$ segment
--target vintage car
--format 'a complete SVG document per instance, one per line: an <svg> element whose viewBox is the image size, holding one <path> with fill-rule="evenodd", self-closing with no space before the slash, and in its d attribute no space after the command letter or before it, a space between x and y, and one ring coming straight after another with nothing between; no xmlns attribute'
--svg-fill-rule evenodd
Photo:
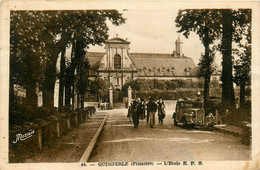
<svg viewBox="0 0 260 170"><path fill-rule="evenodd" d="M173 112L174 125L178 125L178 123L182 123L184 126L187 125L203 125L204 123L205 116L205 112L203 108L203 102L195 100L178 100L176 106L174 114Z"/></svg>

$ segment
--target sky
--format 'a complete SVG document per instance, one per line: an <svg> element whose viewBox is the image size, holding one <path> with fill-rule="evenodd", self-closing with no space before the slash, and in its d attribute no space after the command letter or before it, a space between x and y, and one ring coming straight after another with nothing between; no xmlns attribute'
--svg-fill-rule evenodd
<svg viewBox="0 0 260 170"><path fill-rule="evenodd" d="M179 10L175 8L171 9L135 9L119 10L120 13L123 13L123 17L127 19L124 25L115 26L108 21L109 31L109 38L114 38L118 33L118 37L125 39L127 38L131 43L130 46L130 53L166 53L171 54L175 48L175 41L179 35L182 42L182 51L184 55L193 59L196 65L198 63L202 53L204 52L204 48L199 38L195 33L191 33L187 40L181 33L177 33L178 29L175 25L175 19ZM91 46L88 50L90 52L105 52L104 47L96 46ZM216 55L215 60L219 66L221 62L220 55Z"/></svg>

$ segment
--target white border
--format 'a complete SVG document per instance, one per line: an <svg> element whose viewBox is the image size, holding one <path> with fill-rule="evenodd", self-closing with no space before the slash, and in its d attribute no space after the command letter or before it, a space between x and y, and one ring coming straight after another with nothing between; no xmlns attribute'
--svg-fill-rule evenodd
<svg viewBox="0 0 260 170"><path fill-rule="evenodd" d="M55 169L59 168L63 169L86 168L90 167L81 167L79 163L41 163L19 164L8 164L8 105L9 97L8 93L9 81L9 28L10 21L9 18L10 10L60 10L107 9L166 9L177 8L181 9L188 8L237 8L251 8L253 12L252 21L253 19L252 30L252 76L252 108L253 132L252 161L203 161L204 165L202 166L189 167L181 166L168 166L163 168L168 169L235 169L259 169L260 163L260 115L259 110L260 96L259 90L260 78L260 70L257 69L260 64L260 42L259 44L260 36L259 32L260 30L260 2L258 1L253 2L229 1L222 2L218 1L188 1L184 2L174 1L132 1L134 2L126 1L68 1L64 0L48 1L23 1L19 0L13 1L1 1L1 23L0 74L0 130L0 169ZM161 167L156 166L152 167L148 166L149 167L138 167L141 169L157 169ZM122 167L103 167L103 169L122 169ZM137 167L125 167L123 168L128 169L137 168ZM101 167L95 166L98 170Z"/></svg>

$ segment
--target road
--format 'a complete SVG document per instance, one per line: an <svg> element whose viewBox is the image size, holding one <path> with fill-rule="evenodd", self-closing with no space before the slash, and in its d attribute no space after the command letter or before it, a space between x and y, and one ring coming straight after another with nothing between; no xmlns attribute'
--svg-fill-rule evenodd
<svg viewBox="0 0 260 170"><path fill-rule="evenodd" d="M133 124L126 117L127 109L116 109L108 111L109 112L109 116L95 148L88 162L99 162L104 161L108 162L117 161L153 161L182 160L208 161L237 160L249 160L251 151L249 147L242 144L239 140L239 138L231 135L215 131L210 131L195 129L187 129L180 127L173 126L173 120L171 119L173 108L166 109L166 116L164 125L159 125L157 118L155 128L150 128L143 119L142 121L141 119L139 128L133 128Z"/></svg>

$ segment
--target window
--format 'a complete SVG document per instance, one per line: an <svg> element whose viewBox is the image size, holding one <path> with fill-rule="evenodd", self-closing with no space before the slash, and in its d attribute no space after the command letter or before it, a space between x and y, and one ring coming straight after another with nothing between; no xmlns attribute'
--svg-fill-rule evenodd
<svg viewBox="0 0 260 170"><path fill-rule="evenodd" d="M121 69L121 56L117 54L114 56L114 69Z"/></svg>
<svg viewBox="0 0 260 170"><path fill-rule="evenodd" d="M119 78L117 76L117 85L119 85Z"/></svg>

